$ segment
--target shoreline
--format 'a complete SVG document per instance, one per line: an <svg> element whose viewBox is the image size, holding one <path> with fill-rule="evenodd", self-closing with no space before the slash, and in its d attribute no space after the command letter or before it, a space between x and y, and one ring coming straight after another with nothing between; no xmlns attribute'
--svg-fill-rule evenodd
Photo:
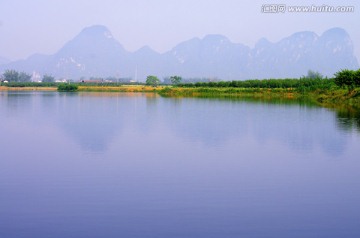
<svg viewBox="0 0 360 238"><path fill-rule="evenodd" d="M167 88L159 92L160 96L169 97L196 97L241 98L269 101L273 100L296 101L302 100L326 108L342 109L347 108L356 110L360 110L360 88L355 88L354 90L350 91L346 89L317 89L301 93L295 89L291 89L275 88L271 89L265 88L179 88L173 87L175 88Z"/></svg>
<svg viewBox="0 0 360 238"><path fill-rule="evenodd" d="M157 93L166 88L166 86L162 86L154 87L146 85L132 85L112 86L95 86L79 85L78 88L78 92L118 92L139 93Z"/></svg>
<svg viewBox="0 0 360 238"><path fill-rule="evenodd" d="M299 100L304 100L322 107L329 108L342 108L347 107L358 110L360 109L360 88L356 88L351 91L344 89L317 89L301 93L295 89L274 88L270 89L266 88L224 88L216 87L212 88L206 87L200 87L196 88L184 87L162 86L154 87L146 85L132 85L110 86L78 85L78 92L112 92L135 93L156 93L163 97L176 98L239 98L269 101L274 100L294 101ZM57 87L14 87L0 86L0 91L49 91L57 92Z"/></svg>
<svg viewBox="0 0 360 238"><path fill-rule="evenodd" d="M14 87L0 86L0 91L57 91L57 88L55 87Z"/></svg>

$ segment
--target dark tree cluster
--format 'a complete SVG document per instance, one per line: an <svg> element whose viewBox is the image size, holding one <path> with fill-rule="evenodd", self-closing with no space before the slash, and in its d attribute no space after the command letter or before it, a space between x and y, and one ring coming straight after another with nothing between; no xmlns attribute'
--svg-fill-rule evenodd
<svg viewBox="0 0 360 238"><path fill-rule="evenodd" d="M24 72L18 72L14 70L6 70L3 74L3 80L9 82L30 82L31 80L31 75L28 74Z"/></svg>
<svg viewBox="0 0 360 238"><path fill-rule="evenodd" d="M78 86L76 84L72 84L62 83L63 84L59 84L57 90L61 92L74 92L78 90Z"/></svg>
<svg viewBox="0 0 360 238"><path fill-rule="evenodd" d="M335 84L341 87L347 87L350 89L352 89L360 86L360 69L356 70L357 71L345 69L336 73L334 78Z"/></svg>

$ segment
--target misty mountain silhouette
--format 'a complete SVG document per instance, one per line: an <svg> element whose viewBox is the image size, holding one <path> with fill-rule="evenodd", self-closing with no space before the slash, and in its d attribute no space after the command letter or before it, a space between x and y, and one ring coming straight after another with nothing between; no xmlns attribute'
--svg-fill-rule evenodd
<svg viewBox="0 0 360 238"><path fill-rule="evenodd" d="M135 72L138 80L143 81L147 75L153 74L162 77L174 75L179 75L185 78L203 77L225 79L223 80L299 77L306 74L308 70L315 70L327 76L331 76L340 69L355 69L360 66L353 52L353 45L350 37L344 29L338 28L329 29L320 36L311 31L298 32L277 42L273 43L264 38L260 39L253 48L238 43L234 43L224 36L220 35L207 35L203 39L195 38L182 42L167 52L161 54L145 46L134 52L129 52L116 40L105 26L96 25L84 29L73 39L68 42L54 55L44 55L36 54L31 56L27 59L8 63L4 62L0 66L0 70L13 69L29 72L35 71L44 74L50 74L56 77L78 79L82 77L106 77L110 76L135 78Z"/></svg>
<svg viewBox="0 0 360 238"><path fill-rule="evenodd" d="M0 56L0 65L3 64L9 63L11 61L6 58Z"/></svg>

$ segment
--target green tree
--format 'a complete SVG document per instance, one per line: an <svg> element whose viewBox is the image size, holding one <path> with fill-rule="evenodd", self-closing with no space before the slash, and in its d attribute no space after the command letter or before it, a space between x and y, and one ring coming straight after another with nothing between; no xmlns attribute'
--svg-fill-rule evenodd
<svg viewBox="0 0 360 238"><path fill-rule="evenodd" d="M22 73L19 73L18 82L30 82L31 80L31 75L28 74L24 72L20 72Z"/></svg>
<svg viewBox="0 0 360 238"><path fill-rule="evenodd" d="M306 77L308 79L322 79L323 77L323 75L316 71L310 70L309 70Z"/></svg>
<svg viewBox="0 0 360 238"><path fill-rule="evenodd" d="M345 69L341 71L340 71L336 73L335 72L335 76L334 80L336 85L343 87L343 86L347 86L349 89L350 90L354 88L355 84L355 72L352 70Z"/></svg>
<svg viewBox="0 0 360 238"><path fill-rule="evenodd" d="M53 76L49 75L44 75L42 79L42 82L47 83L51 83L55 82L55 78Z"/></svg>
<svg viewBox="0 0 360 238"><path fill-rule="evenodd" d="M17 71L13 70L6 70L3 74L4 80L10 82L18 82L19 78L19 73Z"/></svg>
<svg viewBox="0 0 360 238"><path fill-rule="evenodd" d="M360 86L360 69L358 69L358 70L354 72L354 82L356 86Z"/></svg>
<svg viewBox="0 0 360 238"><path fill-rule="evenodd" d="M180 84L182 80L183 79L179 76L172 76L170 77L171 83L177 85L175 84Z"/></svg>
<svg viewBox="0 0 360 238"><path fill-rule="evenodd" d="M156 76L150 75L148 77L147 75L146 84L148 85L152 85L150 86L156 87L160 82L160 81Z"/></svg>

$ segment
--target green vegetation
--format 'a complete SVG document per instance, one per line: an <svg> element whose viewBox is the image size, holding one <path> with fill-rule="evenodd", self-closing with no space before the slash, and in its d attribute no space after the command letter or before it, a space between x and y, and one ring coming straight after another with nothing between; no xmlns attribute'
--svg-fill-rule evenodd
<svg viewBox="0 0 360 238"><path fill-rule="evenodd" d="M292 89L288 89L276 88L272 89L254 88L247 88L219 87L166 87L160 91L159 94L166 97L204 97L217 98L222 97L231 98L260 98L266 99L275 98L282 98L293 99L296 91Z"/></svg>
<svg viewBox="0 0 360 238"><path fill-rule="evenodd" d="M183 79L179 76L171 76L170 79L171 83L175 85L180 84L182 80Z"/></svg>
<svg viewBox="0 0 360 238"><path fill-rule="evenodd" d="M150 75L148 77L147 75L146 84L147 85L151 85L149 86L157 87L160 83L160 81L156 76Z"/></svg>
<svg viewBox="0 0 360 238"><path fill-rule="evenodd" d="M78 88L78 91L87 92L114 92L135 93L151 93L149 92L155 93L161 91L164 87L162 86L156 87L141 85L110 85L106 86L92 85L86 85L80 84Z"/></svg>
<svg viewBox="0 0 360 238"><path fill-rule="evenodd" d="M338 108L343 106L360 109L360 69L355 71L345 69L336 73L334 78L324 78L320 73L313 71L308 71L307 75L297 79L276 79L233 81L200 82L188 83L181 83L183 79L179 76L174 76L166 78L165 84L173 86L167 86L163 85L159 87L160 81L158 77L151 75L146 78L146 85L139 83L128 83L104 81L99 82L85 82L66 84L55 83L53 76L45 75L42 83L30 82L26 81L30 77L23 73L19 73L13 70L7 70L2 77L9 83L1 83L2 86L0 90L6 90L6 88L14 88L11 90L36 90L41 87L45 90L53 90L57 87L57 91L79 91L114 92L154 92L166 97L199 97L222 98L235 98L263 100L303 100L314 103L325 107Z"/></svg>
<svg viewBox="0 0 360 238"><path fill-rule="evenodd" d="M51 87L57 87L58 83L46 83L28 82L10 82L5 84L3 84L1 85L8 87L13 88L17 88L34 87L38 88Z"/></svg>
<svg viewBox="0 0 360 238"><path fill-rule="evenodd" d="M277 79L255 80L235 81L203 82L180 84L174 87L167 87L159 92L162 96L173 97L227 97L252 98L266 100L280 99L293 100L305 100L316 104L322 106L330 108L338 108L346 105L355 109L360 109L360 70L355 71L349 70L343 70L335 74L335 78L323 78L321 74L313 71L309 71L307 76L297 79Z"/></svg>
<svg viewBox="0 0 360 238"><path fill-rule="evenodd" d="M196 83L180 84L176 86L181 87L185 87L190 88L194 87L197 88L201 87L218 88L260 88L273 89L277 88L288 89L295 89L301 92L314 90L319 89L330 89L335 86L336 86L333 79L321 78L317 78L313 79L309 78L302 78L298 79L275 79L255 80L235 81L231 81L209 82L205 83L199 82Z"/></svg>
<svg viewBox="0 0 360 238"><path fill-rule="evenodd" d="M74 84L70 84L62 83L63 84L59 84L57 90L63 92L74 92L78 90L78 86Z"/></svg>
<svg viewBox="0 0 360 238"><path fill-rule="evenodd" d="M318 72L311 70L309 70L307 76L304 78L311 79L322 79L323 77L323 75Z"/></svg>
<svg viewBox="0 0 360 238"><path fill-rule="evenodd" d="M324 107L333 108L338 108L346 105L353 108L360 109L360 88L355 88L349 94L348 90L339 88L335 86L335 88L327 89L317 89L310 91L302 92L296 89L276 88L237 88L225 87L221 88L217 87L167 87L160 91L159 94L166 97L184 97L229 98L251 98L261 100L272 100L276 99L293 100L305 100Z"/></svg>
<svg viewBox="0 0 360 238"><path fill-rule="evenodd" d="M11 82L29 82L31 81L31 77L30 75L25 73L26 72L20 72L20 73L14 70L7 70L3 73L4 81Z"/></svg>
<svg viewBox="0 0 360 238"><path fill-rule="evenodd" d="M344 88L345 87L347 87L349 90L350 91L354 89L355 87L359 87L360 85L360 69L356 71L352 70L345 69L345 70L340 71L335 74L335 78L334 80L336 84L337 85Z"/></svg>
<svg viewBox="0 0 360 238"><path fill-rule="evenodd" d="M53 76L49 75L44 75L42 79L42 82L45 83L54 83L55 82L55 78Z"/></svg>

